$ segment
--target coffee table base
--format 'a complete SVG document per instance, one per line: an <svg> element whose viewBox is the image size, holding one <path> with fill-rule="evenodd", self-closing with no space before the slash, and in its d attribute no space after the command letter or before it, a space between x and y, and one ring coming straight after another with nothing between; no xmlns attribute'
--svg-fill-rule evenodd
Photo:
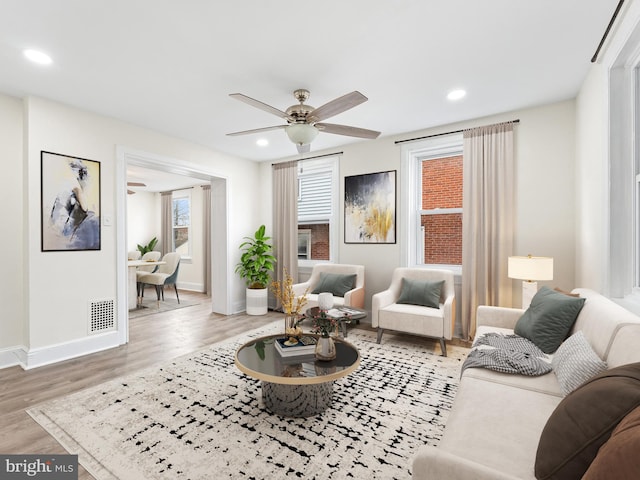
<svg viewBox="0 0 640 480"><path fill-rule="evenodd" d="M299 385L280 384L262 381L262 398L267 409L276 414L288 417L307 417L316 415L325 411L331 405L334 381L315 384Z"/></svg>

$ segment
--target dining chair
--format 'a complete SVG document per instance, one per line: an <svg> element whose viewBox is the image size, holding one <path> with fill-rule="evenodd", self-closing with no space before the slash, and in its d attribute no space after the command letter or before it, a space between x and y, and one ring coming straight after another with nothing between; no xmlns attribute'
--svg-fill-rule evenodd
<svg viewBox="0 0 640 480"><path fill-rule="evenodd" d="M139 297L142 296L142 286L139 278L149 273L153 273L158 269L158 265L151 265L149 266L141 266L137 267L136 272L136 283L138 295ZM161 252L155 251L145 253L140 260L145 261L158 261L161 256Z"/></svg>
<svg viewBox="0 0 640 480"><path fill-rule="evenodd" d="M164 255L162 259L165 263L158 266L158 268L155 272L142 275L137 279L141 284L141 290L144 291L145 285L155 285L157 296L157 300L160 301L160 297L164 302L164 285L173 285L175 289L178 303L180 303L177 287L177 280L181 254L175 252L171 252Z"/></svg>

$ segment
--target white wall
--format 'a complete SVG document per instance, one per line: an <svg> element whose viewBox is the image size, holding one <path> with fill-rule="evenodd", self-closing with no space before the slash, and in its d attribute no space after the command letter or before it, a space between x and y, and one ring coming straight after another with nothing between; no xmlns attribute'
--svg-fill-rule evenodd
<svg viewBox="0 0 640 480"><path fill-rule="evenodd" d="M607 288L608 214L609 174L607 156L607 119L606 90L607 86L606 69L595 63L590 69L577 98L576 115L576 222L576 284L588 288L605 293Z"/></svg>
<svg viewBox="0 0 640 480"><path fill-rule="evenodd" d="M236 248L247 231L251 231L261 220L251 207L257 203L259 179L257 163L228 156L203 147L112 119L39 98L31 97L25 100L27 122L25 131L27 150L24 164L26 171L26 188L16 195L23 200L24 206L19 214L25 217L27 237L26 252L28 261L26 287L23 293L27 296L28 332L23 342L31 353L88 339L88 302L98 299L115 298L117 293L116 270L116 248L118 236L125 245L125 232L116 232L115 164L117 146L124 146L199 165L213 176L226 178L229 215L228 237L231 247L227 253L230 266L238 261L239 255ZM102 216L112 216L114 226L102 226L102 250L89 252L40 252L40 153L44 150L100 161L102 181ZM240 280L233 278L232 283L232 303L243 305L244 289Z"/></svg>
<svg viewBox="0 0 640 480"><path fill-rule="evenodd" d="M340 201L339 214L340 242L338 262L366 265L366 308L370 309L371 295L387 288L393 269L401 264L400 244L390 245L365 244L361 245L343 243L344 201L344 176L390 170L397 170L400 179L401 150L395 141L511 120L520 119L520 123L515 127L516 171L516 209L515 254L554 256L554 281L539 283L569 289L574 288L574 237L575 191L573 182L575 149L575 101L569 100L562 102L414 132L346 145L339 149L313 152L310 156L343 150L340 166ZM514 280L514 306L521 305L521 283ZM271 180L271 165L264 163L261 167L263 178ZM397 227L398 235L403 226L398 220ZM398 196L404 187L398 182Z"/></svg>
<svg viewBox="0 0 640 480"><path fill-rule="evenodd" d="M147 245L155 236L159 241L161 232L160 221L160 194L152 192L136 192L138 193L126 196L127 206L127 251L132 251L137 250L137 245Z"/></svg>
<svg viewBox="0 0 640 480"><path fill-rule="evenodd" d="M2 205L3 219L2 233L0 237L0 250L3 254L2 266L0 278L0 363L2 363L3 349L22 345L23 339L23 329L26 328L23 290L24 272L24 231L22 202L23 180L22 143L23 119L22 102L18 99L0 94L0 161L2 165L2 175L0 175L0 205Z"/></svg>

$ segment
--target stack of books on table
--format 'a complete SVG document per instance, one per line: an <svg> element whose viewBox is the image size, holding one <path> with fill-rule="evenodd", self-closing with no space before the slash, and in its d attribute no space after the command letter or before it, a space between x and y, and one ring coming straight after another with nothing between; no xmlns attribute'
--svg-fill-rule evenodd
<svg viewBox="0 0 640 480"><path fill-rule="evenodd" d="M352 315L356 315L360 313L359 311L353 310L347 307L340 307L338 308L334 308L327 311L327 315L333 318L340 319L347 316Z"/></svg>
<svg viewBox="0 0 640 480"><path fill-rule="evenodd" d="M282 357L286 357L310 355L314 354L317 341L315 337L309 336L302 336L297 339L297 343L293 344L290 342L289 337L280 338L276 339L275 344L276 349Z"/></svg>

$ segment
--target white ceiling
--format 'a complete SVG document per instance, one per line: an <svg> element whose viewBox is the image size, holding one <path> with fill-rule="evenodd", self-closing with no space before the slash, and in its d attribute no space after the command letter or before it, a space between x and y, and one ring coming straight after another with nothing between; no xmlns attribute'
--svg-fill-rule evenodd
<svg viewBox="0 0 640 480"><path fill-rule="evenodd" d="M210 182L198 178L182 175L173 174L155 169L151 169L133 165L127 165L127 182L133 182L144 183L144 186L132 186L128 185L126 189L136 192L143 192L150 193L177 190L193 187L193 186L205 184Z"/></svg>
<svg viewBox="0 0 640 480"><path fill-rule="evenodd" d="M576 95L618 0L321 0L112 0L108 1L66 0L0 0L0 92L15 96L41 96L173 135L234 155L259 161L288 157L297 153L281 129L261 135L230 137L225 133L281 124L283 120L227 96L238 91L282 110L295 103L291 92L298 87L312 91L308 104L316 107L353 90L361 91L370 101L326 121L377 130L386 136L571 98ZM311 152L361 140L321 133L311 146ZM21 54L24 48L42 49L55 61L47 68L28 63ZM454 104L445 99L448 90L465 87L469 95ZM258 147L255 142L261 136L271 141L269 147Z"/></svg>

